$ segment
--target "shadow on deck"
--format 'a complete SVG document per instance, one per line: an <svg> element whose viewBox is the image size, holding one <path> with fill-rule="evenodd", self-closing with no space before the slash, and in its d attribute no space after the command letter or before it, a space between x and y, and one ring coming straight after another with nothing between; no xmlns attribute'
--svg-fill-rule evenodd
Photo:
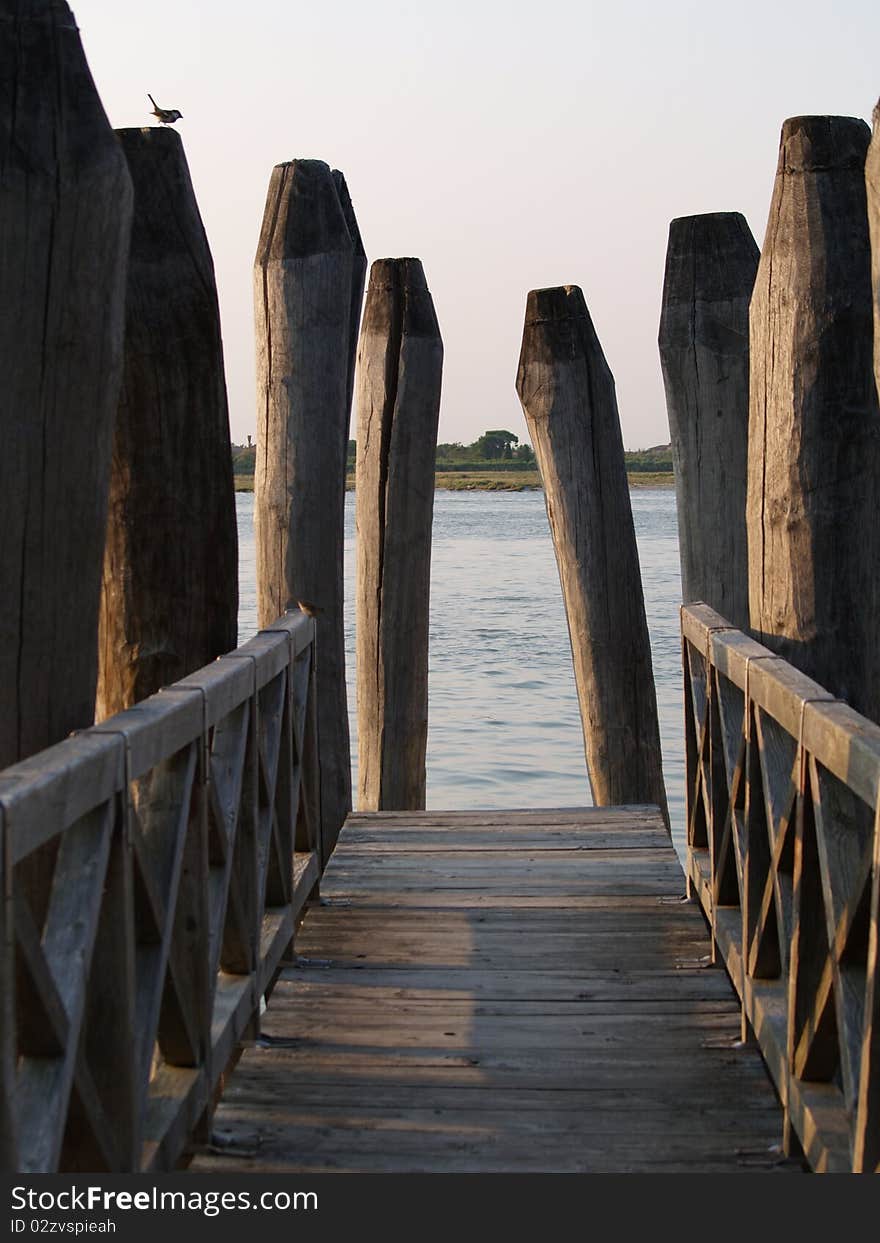
<svg viewBox="0 0 880 1243"><path fill-rule="evenodd" d="M800 1172L800 1164L781 1158L781 1110L756 1044L741 1042L740 1006L723 968L712 964L709 934L698 905L684 900L685 878L657 811L651 807L520 812L407 812L351 815L322 881L320 902L310 908L296 939L297 963L285 969L272 995L259 1040L246 1047L216 1112L211 1143L196 1154L190 1168L198 1172Z"/></svg>

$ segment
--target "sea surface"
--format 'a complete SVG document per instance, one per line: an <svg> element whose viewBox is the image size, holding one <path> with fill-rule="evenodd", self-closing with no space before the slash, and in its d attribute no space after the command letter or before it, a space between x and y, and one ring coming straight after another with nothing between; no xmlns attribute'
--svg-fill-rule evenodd
<svg viewBox="0 0 880 1243"><path fill-rule="evenodd" d="M435 492L429 662L429 726L427 760L427 805L431 808L497 808L583 806L591 803L567 626L542 492ZM664 770L675 844L681 854L684 840L684 755L679 621L680 583L675 496L673 489L636 489L631 492L659 708ZM256 631L252 493L236 493L240 547L240 642ZM345 589L349 703L354 771L357 765L354 642L354 493L346 494Z"/></svg>

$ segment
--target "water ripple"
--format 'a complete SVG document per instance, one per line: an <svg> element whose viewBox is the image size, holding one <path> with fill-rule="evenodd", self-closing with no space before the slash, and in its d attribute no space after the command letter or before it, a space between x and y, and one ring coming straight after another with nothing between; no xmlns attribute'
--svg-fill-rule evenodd
<svg viewBox="0 0 880 1243"><path fill-rule="evenodd" d="M542 493L436 493L432 552L427 793L428 805L437 808L497 808L519 806L582 806L590 802L568 632ZM675 842L681 851L684 831L684 760L679 619L680 585L674 491L640 489L631 494L655 673L665 773ZM240 543L240 633L243 640L256 629L252 493L237 493ZM346 568L348 690L354 766L357 762L354 675L354 497L346 496Z"/></svg>

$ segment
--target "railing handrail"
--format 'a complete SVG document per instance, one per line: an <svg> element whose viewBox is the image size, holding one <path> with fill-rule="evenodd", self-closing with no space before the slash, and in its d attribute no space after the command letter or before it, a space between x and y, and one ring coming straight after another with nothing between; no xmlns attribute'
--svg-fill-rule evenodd
<svg viewBox="0 0 880 1243"><path fill-rule="evenodd" d="M787 1134L793 1131L814 1168L821 1170L875 1170L880 1162L880 987L877 936L880 855L880 728L775 654L734 627L706 604L696 603L681 608L685 693L688 817L688 876L712 925L713 937L741 998L744 1013L759 1042L783 1104Z"/></svg>
<svg viewBox="0 0 880 1243"><path fill-rule="evenodd" d="M3 999L0 1083L7 1107L0 1111L0 1163L11 1170L36 1171L63 1168L125 1169L172 1168L209 1112L222 1075L242 1035L252 1028L293 936L295 923L321 871L314 691L314 621L298 610L285 615L243 645L148 699L0 773L0 987ZM88 1142L64 1148L71 1127Z"/></svg>
<svg viewBox="0 0 880 1243"><path fill-rule="evenodd" d="M874 805L880 788L880 727L780 657L727 622L707 605L697 603L681 607L682 635L701 653L709 655L710 663L743 692L748 691L750 700L767 712L793 737L802 741L806 749L865 802Z"/></svg>

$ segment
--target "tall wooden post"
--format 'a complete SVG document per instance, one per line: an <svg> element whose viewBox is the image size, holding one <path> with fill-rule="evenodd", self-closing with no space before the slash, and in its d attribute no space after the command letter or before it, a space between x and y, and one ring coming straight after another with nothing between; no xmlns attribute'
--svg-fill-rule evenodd
<svg viewBox="0 0 880 1243"><path fill-rule="evenodd" d="M127 289L124 370L115 430L100 625L100 655L97 712L99 720L127 707L202 666L235 646L237 630L237 536L228 413L219 312L213 264L179 134L165 127L119 130L118 135L134 184L134 212Z"/></svg>
<svg viewBox="0 0 880 1243"><path fill-rule="evenodd" d="M430 567L436 449L443 356L443 347L433 302L418 258L377 260L372 266L358 354L356 527L357 531L357 587L358 810L425 808L425 764L428 716L428 649Z"/></svg>
<svg viewBox="0 0 880 1243"><path fill-rule="evenodd" d="M3 369L0 419L0 768L38 751L93 721L97 665L97 636L112 431L122 363L125 281L133 193L126 163L93 84L73 16L63 0L9 0L0 19L0 77L6 102L0 117L0 357Z"/></svg>
<svg viewBox="0 0 880 1243"><path fill-rule="evenodd" d="M540 468L569 627L591 788L596 805L658 804L667 816L651 655L614 383L582 294L576 285L529 292L517 386Z"/></svg>
<svg viewBox="0 0 880 1243"><path fill-rule="evenodd" d="M749 400L749 305L760 254L744 217L737 213L712 213L673 220L670 226L659 336L659 344L675 470L683 602L705 601L738 628L749 628L747 535L745 518Z"/></svg>
<svg viewBox="0 0 880 1243"><path fill-rule="evenodd" d="M287 608L303 602L317 618L317 682L321 819L325 859L329 856L351 804L351 767L345 679L343 611L343 577L345 454L349 416L350 367L355 249L333 175L327 164L316 160L297 160L277 166L271 176L254 273L257 350L257 447L255 481L255 531L259 624L266 627Z"/></svg>
<svg viewBox="0 0 880 1243"><path fill-rule="evenodd" d="M347 460L349 429L355 381L356 358L367 268L367 258L345 178L341 170L333 169L332 173L342 209L351 237L353 247L347 393L347 409L349 413L346 425L343 447L343 463Z"/></svg>
<svg viewBox="0 0 880 1243"><path fill-rule="evenodd" d="M872 258L872 282L874 325L874 366L877 389L880 395L880 101L877 102L872 115L873 133L866 161L866 185L868 216Z"/></svg>
<svg viewBox="0 0 880 1243"><path fill-rule="evenodd" d="M768 227L751 304L750 321L751 392L747 515L749 548L751 626L760 641L872 719L880 720L880 623L878 591L880 576L880 531L877 520L880 420L872 357L873 320L865 188L865 160L870 133L863 121L840 117L797 117L784 122Z"/></svg>

